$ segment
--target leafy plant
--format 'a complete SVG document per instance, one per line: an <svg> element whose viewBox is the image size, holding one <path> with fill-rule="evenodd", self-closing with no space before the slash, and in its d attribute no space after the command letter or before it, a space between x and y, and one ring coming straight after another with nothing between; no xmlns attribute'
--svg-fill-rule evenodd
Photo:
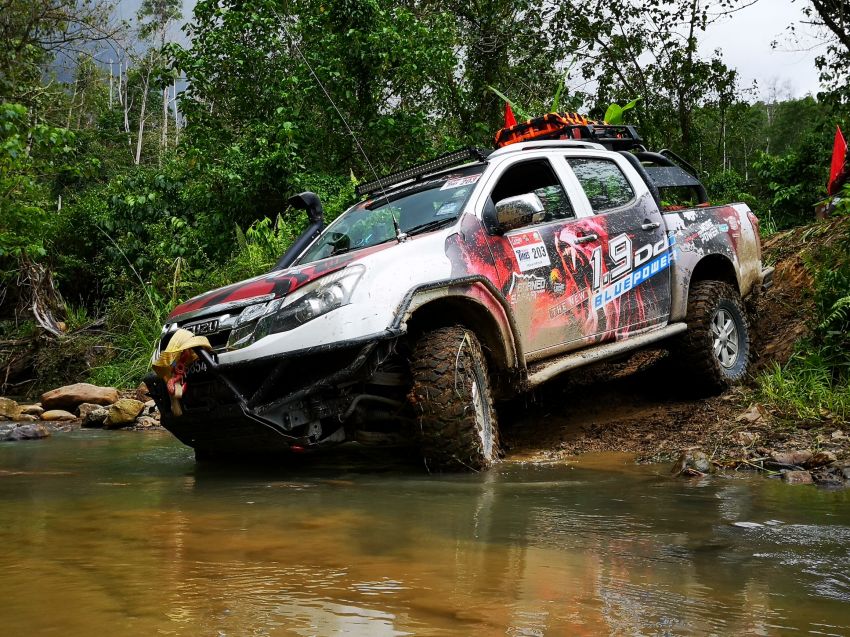
<svg viewBox="0 0 850 637"><path fill-rule="evenodd" d="M634 108L641 99L640 96L621 107L617 103L612 103L607 109L604 116L604 123L612 125L618 125L623 123L624 115L628 111Z"/></svg>

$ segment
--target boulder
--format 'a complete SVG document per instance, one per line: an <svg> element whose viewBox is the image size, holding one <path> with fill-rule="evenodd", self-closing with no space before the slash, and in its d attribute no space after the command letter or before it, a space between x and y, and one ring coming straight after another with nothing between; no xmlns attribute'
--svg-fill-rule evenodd
<svg viewBox="0 0 850 637"><path fill-rule="evenodd" d="M16 401L8 398L0 398L0 420L4 419L15 420L21 413L20 407Z"/></svg>
<svg viewBox="0 0 850 637"><path fill-rule="evenodd" d="M100 406L97 407L97 408L87 412L82 423L83 427L94 428L102 427L109 413L109 408Z"/></svg>
<svg viewBox="0 0 850 637"><path fill-rule="evenodd" d="M21 413L26 415L30 415L38 417L44 412L44 408L39 404L31 404L29 405L21 405Z"/></svg>
<svg viewBox="0 0 850 637"><path fill-rule="evenodd" d="M49 391L42 395L41 404L46 409L74 409L82 403L92 403L100 405L108 405L118 401L119 395L117 389L109 387L101 387L86 383L78 383Z"/></svg>
<svg viewBox="0 0 850 637"><path fill-rule="evenodd" d="M21 413L15 420L17 422L35 422L39 420L39 417L29 414L25 414Z"/></svg>
<svg viewBox="0 0 850 637"><path fill-rule="evenodd" d="M45 421L67 421L74 420L78 417L68 411L57 409L52 409L42 413L41 419Z"/></svg>
<svg viewBox="0 0 850 637"><path fill-rule="evenodd" d="M707 455L701 451L691 450L685 450L680 456L673 468L672 473L676 476L698 476L710 473L712 469L712 465Z"/></svg>
<svg viewBox="0 0 850 637"><path fill-rule="evenodd" d="M133 399L125 398L117 401L110 408L104 424L104 428L117 428L130 426L141 413L144 407L144 403Z"/></svg>
<svg viewBox="0 0 850 637"><path fill-rule="evenodd" d="M100 405L92 403L81 403L77 408L77 413L79 418L85 421L86 417L92 412L100 409L104 409L104 407Z"/></svg>
<svg viewBox="0 0 850 637"><path fill-rule="evenodd" d="M812 475L807 471L785 471L782 475L784 481L789 484L813 484L814 481Z"/></svg>
<svg viewBox="0 0 850 637"><path fill-rule="evenodd" d="M11 441L28 440L44 438L50 436L49 430L43 425L39 423L37 424L26 424L17 426L10 430L3 433L2 441Z"/></svg>

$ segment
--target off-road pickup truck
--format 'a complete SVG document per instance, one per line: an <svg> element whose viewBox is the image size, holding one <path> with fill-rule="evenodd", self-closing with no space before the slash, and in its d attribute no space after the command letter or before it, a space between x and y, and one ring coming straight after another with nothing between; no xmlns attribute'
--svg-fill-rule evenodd
<svg viewBox="0 0 850 637"><path fill-rule="evenodd" d="M586 132L583 138L510 143L495 151L461 150L360 187L361 200L323 229L321 204L313 193L298 194L290 203L307 210L312 224L271 272L191 299L174 309L163 328L155 360L179 327L208 338L213 351L197 349L200 359L188 370L178 416L164 381L150 375L147 381L167 429L195 451L198 459L305 451L350 440L380 444L406 441L418 444L428 470L483 469L500 457L496 404L577 367L650 346L669 348L694 385L712 393L744 377L750 356L749 324L742 300L769 284L773 270L762 268L758 220L745 204L708 206L700 181L667 154L647 153L641 145ZM664 206L663 193L673 188L689 190L699 206Z"/></svg>

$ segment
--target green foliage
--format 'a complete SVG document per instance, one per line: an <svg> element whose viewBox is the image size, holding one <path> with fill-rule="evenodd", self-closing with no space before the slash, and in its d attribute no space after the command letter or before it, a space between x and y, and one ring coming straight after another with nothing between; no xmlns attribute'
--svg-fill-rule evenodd
<svg viewBox="0 0 850 637"><path fill-rule="evenodd" d="M153 289L147 288L142 291L152 302L139 301L139 290L130 290L122 297L111 302L107 312L107 329L111 337L97 363L89 372L89 380L96 384L121 387L132 387L138 384L149 370L151 356L155 349L162 325L167 317L170 304Z"/></svg>
<svg viewBox="0 0 850 637"><path fill-rule="evenodd" d="M617 103L612 103L606 110L603 120L606 124L617 125L622 124L624 119L624 114L636 106L637 102L643 98L638 97L621 107Z"/></svg>
<svg viewBox="0 0 850 637"><path fill-rule="evenodd" d="M43 124L32 124L28 110L20 104L2 103L0 107L0 209L3 213L0 219L0 258L19 255L30 256L43 256L46 252L44 240L45 229L51 225L51 217L48 211L51 201L49 182L60 170L58 164L64 156L71 154L74 137L70 131Z"/></svg>
<svg viewBox="0 0 850 637"><path fill-rule="evenodd" d="M818 420L827 417L850 418L850 217L845 203L837 210L841 218L828 226L818 227L817 244L804 253L804 263L813 276L813 296L815 303L815 326L811 338L799 344L796 353L785 366L777 366L757 379L762 397L791 417ZM850 197L850 187L845 187L845 193Z"/></svg>
<svg viewBox="0 0 850 637"><path fill-rule="evenodd" d="M784 366L775 365L767 372L758 377L760 399L764 402L772 405L789 420L820 421L826 417L841 419L846 421L850 416L850 384L835 381L829 361L830 353L821 348L798 353Z"/></svg>

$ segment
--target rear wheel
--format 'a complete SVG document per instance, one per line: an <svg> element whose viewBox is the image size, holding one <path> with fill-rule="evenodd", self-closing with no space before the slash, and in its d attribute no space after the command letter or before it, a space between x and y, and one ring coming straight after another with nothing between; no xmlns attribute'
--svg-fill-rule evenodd
<svg viewBox="0 0 850 637"><path fill-rule="evenodd" d="M730 385L741 381L746 376L750 357L750 345L749 326L740 296L735 288L726 283L717 281L698 281L693 284L689 292L687 320L688 330L681 339L675 354L700 393L712 393L721 391Z"/></svg>
<svg viewBox="0 0 850 637"><path fill-rule="evenodd" d="M411 359L413 385L410 396L418 416L422 455L429 471L479 470L488 468L499 456L498 430L486 359L476 336L464 328L457 326L434 330L423 334L414 348Z"/></svg>

